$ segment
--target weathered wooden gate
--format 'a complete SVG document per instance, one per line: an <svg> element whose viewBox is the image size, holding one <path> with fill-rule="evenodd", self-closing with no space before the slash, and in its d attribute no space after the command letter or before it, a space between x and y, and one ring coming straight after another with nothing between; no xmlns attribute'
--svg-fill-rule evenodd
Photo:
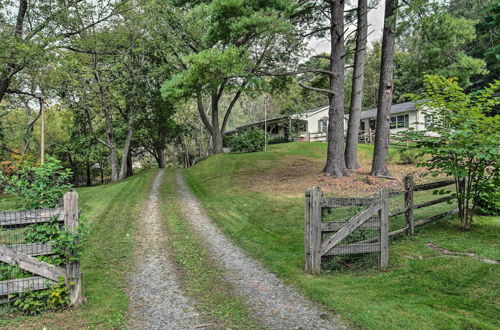
<svg viewBox="0 0 500 330"><path fill-rule="evenodd" d="M388 192L384 189L377 195L367 198L340 198L324 197L320 187L312 187L307 190L305 196L305 226L304 237L305 259L305 272L312 274L318 274L321 270L321 256L367 253L379 252L379 264L382 268L388 265L388 210L387 206ZM336 221L323 221L323 210L337 208L343 206L358 206L366 208L346 222ZM365 243L339 244L357 229L370 229L379 231L378 241L374 243ZM328 233L334 234L328 237Z"/></svg>
<svg viewBox="0 0 500 330"><path fill-rule="evenodd" d="M78 196L76 192L68 192L63 197L62 207L50 209L42 209L26 211L6 212L0 212L0 262L17 267L35 276L0 281L0 301L6 301L8 295L21 292L46 289L60 279L64 279L70 290L70 303L74 305L82 302L80 265L76 262L67 264L62 267L38 260L36 256L46 256L54 254L51 241L43 242L15 244L23 241L24 232L26 227L56 221L67 231L76 232L78 225Z"/></svg>

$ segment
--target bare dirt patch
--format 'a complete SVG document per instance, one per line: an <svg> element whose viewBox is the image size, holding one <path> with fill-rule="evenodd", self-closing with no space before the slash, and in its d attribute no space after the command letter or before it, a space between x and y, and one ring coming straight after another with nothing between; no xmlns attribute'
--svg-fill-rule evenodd
<svg viewBox="0 0 500 330"><path fill-rule="evenodd" d="M415 173L417 180L423 171L411 165L389 165L389 170L395 179L391 180L382 178L376 178L369 175L371 169L369 165L364 165L360 168L350 172L350 176L346 177L338 178L329 177L322 173L324 163L324 159L315 159L304 157L285 157L272 168L262 171L250 177L245 176L245 181L241 183L246 189L257 192L261 192L266 194L297 197L302 195L307 187L314 186L319 186L325 192L331 195L342 196L358 196L367 195L378 191L383 188L398 190L403 188L403 179L406 174L411 173Z"/></svg>

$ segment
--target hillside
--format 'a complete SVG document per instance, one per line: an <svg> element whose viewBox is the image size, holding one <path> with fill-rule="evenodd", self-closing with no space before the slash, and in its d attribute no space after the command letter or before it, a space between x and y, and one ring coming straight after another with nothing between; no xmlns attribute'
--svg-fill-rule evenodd
<svg viewBox="0 0 500 330"><path fill-rule="evenodd" d="M362 144L360 154L362 168L349 178L338 179L326 178L320 173L325 145L312 143L290 143L270 146L268 152L248 154L224 154L211 157L185 172L187 181L212 218L233 241L242 246L248 254L260 260L271 270L313 299L320 302L358 326L366 328L497 328L495 288L499 285L500 272L497 265L491 265L466 257L448 257L425 246L430 242L449 250L474 253L488 258L500 259L499 239L500 219L496 217L478 217L471 232L459 232L457 221L448 218L420 228L414 238L401 237L390 244L390 269L382 271L372 267L365 270L357 267L331 271L319 276L310 276L303 273L303 193L309 184L319 185L331 195L367 194L384 185L396 188L402 183L395 181L379 180L373 183L365 180L371 146ZM391 168L396 175L416 168L398 165L394 156ZM415 196L422 201L430 197L430 192ZM416 213L418 219L435 210ZM453 207L446 204L440 208ZM398 152L392 149L391 156Z"/></svg>

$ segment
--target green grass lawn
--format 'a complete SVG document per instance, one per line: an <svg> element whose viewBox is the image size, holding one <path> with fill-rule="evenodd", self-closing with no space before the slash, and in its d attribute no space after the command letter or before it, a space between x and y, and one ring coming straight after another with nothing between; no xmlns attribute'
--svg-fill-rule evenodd
<svg viewBox="0 0 500 330"><path fill-rule="evenodd" d="M82 214L80 222L90 230L84 251L81 267L83 272L83 291L87 301L82 308L56 313L49 313L34 317L7 317L0 315L0 328L6 327L19 328L37 328L42 325L48 328L119 328L122 324L128 305L128 298L125 292L127 281L126 275L133 265L131 261L133 249L134 221L150 189L156 170L150 170L120 182L102 186L77 189L80 200L80 207ZM13 204L3 198L0 202L0 209L10 209Z"/></svg>
<svg viewBox="0 0 500 330"><path fill-rule="evenodd" d="M290 143L270 146L267 153L239 154L222 154L214 156L185 171L185 175L189 185L202 202L209 214L225 233L244 248L248 254L261 260L266 267L311 298L340 314L354 326L379 329L398 328L418 329L437 328L454 329L473 328L494 329L500 327L498 289L500 282L499 266L483 263L468 257L454 257L444 256L426 246L429 241L446 249L462 252L472 252L488 258L499 259L500 218L496 217L478 217L471 232L461 232L455 219L446 219L418 228L416 236L411 238L400 237L392 241L390 248L390 267L385 270L374 268L364 269L346 269L316 276L306 275L303 270L303 197L291 197L246 190L240 183L294 161L294 157L316 159L324 157L325 145L312 143ZM446 204L417 212L416 220L445 210L454 206ZM370 158L372 145L360 145L360 159ZM421 192L414 199L421 201L431 198L432 192ZM402 218L392 219L394 227L401 225Z"/></svg>

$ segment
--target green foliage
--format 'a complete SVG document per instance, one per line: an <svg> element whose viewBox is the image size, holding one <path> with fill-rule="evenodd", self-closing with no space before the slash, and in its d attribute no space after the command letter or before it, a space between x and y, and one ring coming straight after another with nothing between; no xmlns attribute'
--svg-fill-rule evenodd
<svg viewBox="0 0 500 330"><path fill-rule="evenodd" d="M46 311L54 311L63 309L67 307L69 303L69 290L65 283L64 279L60 278L58 282L54 284L47 289L35 291L27 291L15 294L9 296L10 304L16 309L27 315L36 315Z"/></svg>
<svg viewBox="0 0 500 330"><path fill-rule="evenodd" d="M471 95L465 93L454 79L448 79L438 76L426 76L425 81L426 91L424 95L425 101L417 106L432 120L426 131L408 132L408 138L413 140L422 155L426 154L431 157L421 164L429 169L429 173L436 176L440 174L454 177L456 181L456 192L462 228L469 229L471 224L478 199L480 194L486 191L491 179L498 176L500 165L499 151L500 135L500 116L491 117L486 115L492 108L500 103L498 92L500 88L500 81L496 81L479 93Z"/></svg>
<svg viewBox="0 0 500 330"><path fill-rule="evenodd" d="M70 177L70 170L64 168L59 161L53 158L48 158L44 164L37 164L27 161L24 162L16 173L10 177L0 171L0 182L4 186L7 193L12 194L20 198L20 202L24 208L28 209L47 208L51 208L57 206L59 199L67 190L71 188L71 185L67 183Z"/></svg>
<svg viewBox="0 0 500 330"><path fill-rule="evenodd" d="M57 218L59 216L56 216L51 219L51 221L49 222L37 224L33 224L27 227L24 233L24 239L26 243L41 243L50 241L54 239L61 233L59 221L58 223Z"/></svg>
<svg viewBox="0 0 500 330"><path fill-rule="evenodd" d="M239 134L234 135L227 139L227 144L232 152L242 152L244 153L261 151L264 149L265 139L264 130L256 128L251 128L251 129Z"/></svg>
<svg viewBox="0 0 500 330"><path fill-rule="evenodd" d="M478 193L477 200L477 213L483 215L496 215L500 214L500 175L498 172L492 179L486 182L483 190Z"/></svg>
<svg viewBox="0 0 500 330"><path fill-rule="evenodd" d="M284 136L279 136L275 137L269 138L268 143L269 145L274 144L284 143L291 142L290 139Z"/></svg>
<svg viewBox="0 0 500 330"><path fill-rule="evenodd" d="M411 148L406 148L408 149L401 150L399 154L400 161L402 164L413 165L421 162L422 161L422 157L420 154L419 150Z"/></svg>
<svg viewBox="0 0 500 330"><path fill-rule="evenodd" d="M82 248L87 231L86 231L84 226L80 225L75 233L66 230L62 231L55 237L51 246L55 254L59 256L65 264L75 262L79 262L82 256L83 247Z"/></svg>

